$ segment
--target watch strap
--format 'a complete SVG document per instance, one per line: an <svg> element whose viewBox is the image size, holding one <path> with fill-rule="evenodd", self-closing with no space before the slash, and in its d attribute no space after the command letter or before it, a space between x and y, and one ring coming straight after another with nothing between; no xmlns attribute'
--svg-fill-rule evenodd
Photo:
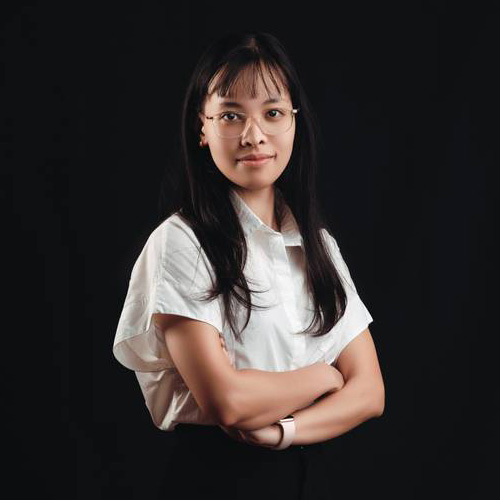
<svg viewBox="0 0 500 500"><path fill-rule="evenodd" d="M279 444L275 447L273 449L277 450L281 450L286 448L290 446L294 440L295 434L295 424L293 415L289 415L282 419L277 422L282 428L282 438Z"/></svg>

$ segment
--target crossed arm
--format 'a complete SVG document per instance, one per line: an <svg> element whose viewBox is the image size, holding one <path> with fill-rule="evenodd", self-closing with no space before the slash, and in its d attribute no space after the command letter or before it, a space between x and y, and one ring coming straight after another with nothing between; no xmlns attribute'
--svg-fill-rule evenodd
<svg viewBox="0 0 500 500"><path fill-rule="evenodd" d="M311 405L293 412L295 421L296 432L293 444L310 444L331 439L345 433L368 419L382 415L385 404L385 389L374 343L368 327L348 344L338 358L337 367L344 379L344 384L340 390L325 395L315 400ZM273 419L267 421L263 415L254 415L229 426L220 426L233 437L242 436L251 443L271 446L280 438L280 430ZM253 422L268 422L256 430Z"/></svg>

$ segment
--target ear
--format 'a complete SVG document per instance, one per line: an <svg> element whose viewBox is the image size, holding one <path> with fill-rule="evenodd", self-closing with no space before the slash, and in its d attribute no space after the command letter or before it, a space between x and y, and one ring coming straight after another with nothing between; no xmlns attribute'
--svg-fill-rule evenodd
<svg viewBox="0 0 500 500"><path fill-rule="evenodd" d="M198 116L199 118L202 124L203 124L201 128L201 134L204 135L205 135L204 116L200 111L198 114Z"/></svg>

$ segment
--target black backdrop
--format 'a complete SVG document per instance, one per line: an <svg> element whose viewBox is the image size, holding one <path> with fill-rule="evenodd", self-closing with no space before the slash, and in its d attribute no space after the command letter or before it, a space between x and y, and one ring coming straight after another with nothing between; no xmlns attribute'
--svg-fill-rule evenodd
<svg viewBox="0 0 500 500"><path fill-rule="evenodd" d="M306 2L297 8L286 2L175 2L145 0L137 3L15 2L2 6L2 143L1 194L4 205L4 293L2 371L4 486L15 488L17 499L33 492L54 498L153 498L173 438L153 426L134 375L112 358L112 344L132 265L147 236L161 218L160 188L179 125L180 105L190 72L204 45L229 29L270 31L281 39L292 56L322 126L320 198L363 300L374 317L371 327L386 385L385 415L369 421L336 439L345 459L337 493L354 498L482 498L493 469L485 457L490 439L491 409L486 386L485 340L493 328L486 284L490 257L486 251L486 174L493 161L493 122L499 115L492 105L496 91L497 40L492 11L475 2Z"/></svg>

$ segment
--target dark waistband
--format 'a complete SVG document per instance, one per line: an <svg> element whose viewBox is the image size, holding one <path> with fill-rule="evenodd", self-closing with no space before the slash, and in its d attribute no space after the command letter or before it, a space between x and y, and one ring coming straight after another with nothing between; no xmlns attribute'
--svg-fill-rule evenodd
<svg viewBox="0 0 500 500"><path fill-rule="evenodd" d="M240 445L244 444L232 438L222 429L217 425L206 425L183 423L177 423L173 431L178 435L186 435L192 437L206 435L225 441L232 441ZM261 447L250 445L253 448L276 452L283 452L287 450L305 450L321 448L323 447L323 442L304 445L291 445L287 448L283 450L273 450L265 447Z"/></svg>

